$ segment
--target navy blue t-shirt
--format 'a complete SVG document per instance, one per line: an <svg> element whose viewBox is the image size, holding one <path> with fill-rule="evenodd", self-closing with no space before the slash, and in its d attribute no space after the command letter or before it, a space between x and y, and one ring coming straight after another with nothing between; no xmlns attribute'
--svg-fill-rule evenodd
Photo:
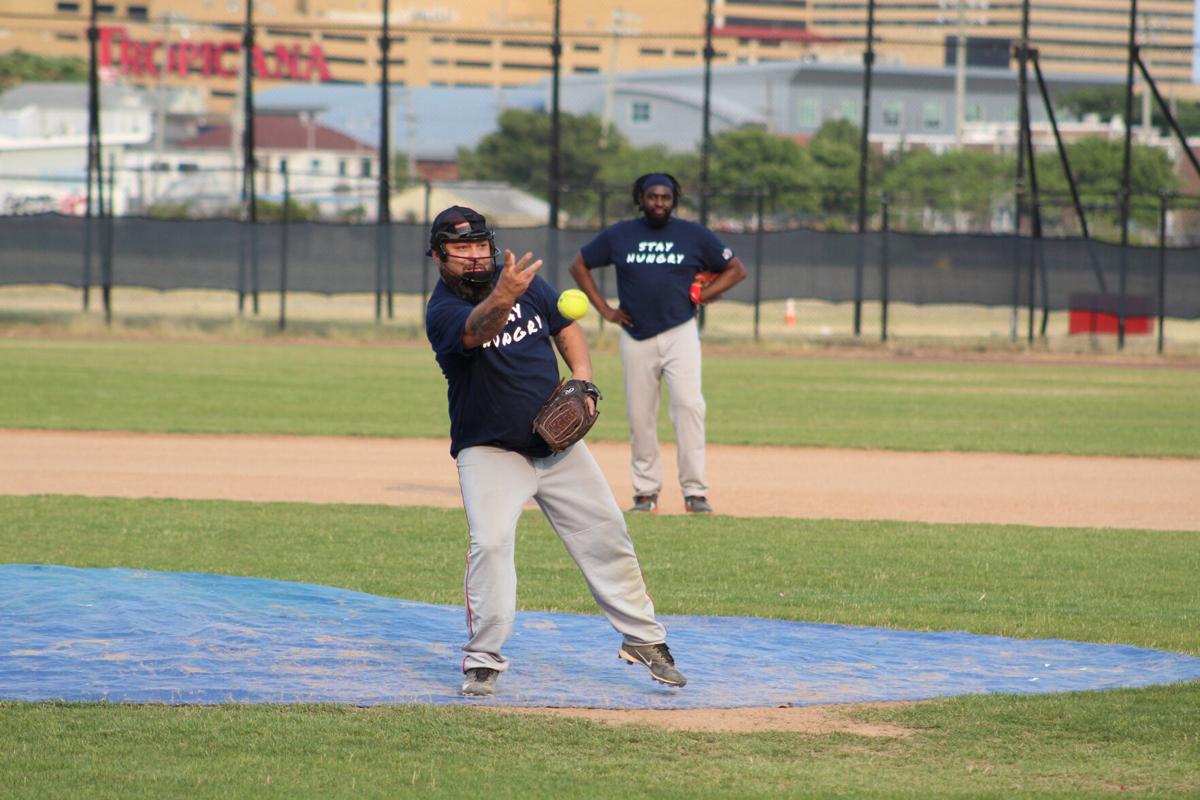
<svg viewBox="0 0 1200 800"><path fill-rule="evenodd" d="M689 298L689 289L696 273L703 271L722 272L734 256L733 251L720 242L707 228L696 223L671 217L663 228L652 228L641 218L619 222L607 228L580 249L584 263L590 269L613 264L616 268L619 305L632 317L633 324L625 329L634 339L644 340L684 323L695 315L695 307Z"/></svg>
<svg viewBox="0 0 1200 800"><path fill-rule="evenodd" d="M533 417L558 384L558 364L551 338L572 322L557 312L557 292L545 281L536 275L526 292L518 298L501 333L473 350L464 350L462 339L466 320L475 306L451 292L441 279L434 289L426 308L426 333L448 383L448 400L451 425L451 455L455 457L464 448L485 444L511 450L533 457L547 457L551 452L542 439L532 432Z"/></svg>

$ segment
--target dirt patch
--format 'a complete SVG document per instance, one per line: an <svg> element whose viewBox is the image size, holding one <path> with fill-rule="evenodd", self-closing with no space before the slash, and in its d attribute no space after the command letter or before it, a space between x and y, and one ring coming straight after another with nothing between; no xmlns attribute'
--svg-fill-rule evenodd
<svg viewBox="0 0 1200 800"><path fill-rule="evenodd" d="M610 725L634 725L681 731L735 733L750 733L766 731L779 731L814 736L845 734L867 737L905 738L915 734L913 730L894 725L858 721L852 718L852 711L869 708L892 708L907 705L902 703L872 703L851 705L766 708L659 710L631 709L533 708L500 707L487 710L512 714L577 718Z"/></svg>
<svg viewBox="0 0 1200 800"><path fill-rule="evenodd" d="M812 519L895 520L943 523L1001 523L1064 527L1111 527L1164 530L1196 530L1200 514L1200 459L1148 459L942 452L911 452L709 445L707 458L712 501L719 514L754 517L777 516ZM0 495L69 494L100 496L405 505L462 507L456 471L445 439L419 439L147 434L104 432L0 430ZM600 441L588 443L620 503L629 502L628 443ZM683 514L683 502L677 487L667 487L660 498L662 514ZM674 446L664 444L664 463L675 463Z"/></svg>

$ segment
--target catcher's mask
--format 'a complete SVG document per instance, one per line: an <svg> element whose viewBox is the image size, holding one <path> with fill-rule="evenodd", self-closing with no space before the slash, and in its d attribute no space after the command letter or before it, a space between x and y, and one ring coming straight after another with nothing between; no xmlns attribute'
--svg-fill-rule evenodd
<svg viewBox="0 0 1200 800"><path fill-rule="evenodd" d="M431 225L429 248L426 254L436 258L442 279L455 294L474 304L483 300L490 292L498 278L499 252L495 246L494 231L487 227L486 218L472 209L456 205L448 208L439 213ZM446 264L451 255L446 250L446 243L487 241L491 252L486 257L472 257L452 256L468 262L460 274Z"/></svg>
<svg viewBox="0 0 1200 800"><path fill-rule="evenodd" d="M680 185L676 178L668 173L660 172L644 174L635 180L632 193L634 203L643 215L648 225L656 228L665 226L671 215L677 206L681 193ZM643 203L643 196L646 191L655 186L663 186L669 188L672 193L672 200L670 208L665 216L661 218L655 217L647 211Z"/></svg>

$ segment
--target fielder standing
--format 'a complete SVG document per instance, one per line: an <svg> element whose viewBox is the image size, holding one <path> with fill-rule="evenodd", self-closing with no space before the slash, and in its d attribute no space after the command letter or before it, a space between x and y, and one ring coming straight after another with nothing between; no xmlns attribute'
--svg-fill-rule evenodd
<svg viewBox="0 0 1200 800"><path fill-rule="evenodd" d="M617 655L626 661L645 665L655 680L678 687L686 684L665 643L666 630L657 620L624 519L600 469L582 440L555 454L532 429L533 418L559 382L554 343L574 378L590 383L593 371L581 328L558 313L556 292L535 273L543 264L528 252L518 260L506 249L502 265L497 264L494 237L483 216L469 208L453 206L439 213L432 224L428 254L435 258L441 275L426 309L426 332L448 384L452 455L456 460L470 536L465 582L468 640L463 646L464 695L494 695L497 676L510 665L500 651L512 632L516 608L515 534L523 505L534 498L580 569L600 609L624 639Z"/></svg>
<svg viewBox="0 0 1200 800"><path fill-rule="evenodd" d="M701 349L696 314L699 305L715 300L747 276L743 263L704 226L671 216L680 195L679 183L668 173L651 173L638 178L633 187L633 199L642 217L612 224L584 246L574 260L569 271L603 318L623 327L620 342L631 444L631 473L634 496L633 512L655 512L663 482L657 423L662 380L666 380L670 397L669 410L676 436L678 477L688 512L711 513L705 471L705 404L701 389ZM607 304L591 274L591 269L615 264L619 305L614 309ZM698 273L720 273L712 282L700 288L695 282Z"/></svg>

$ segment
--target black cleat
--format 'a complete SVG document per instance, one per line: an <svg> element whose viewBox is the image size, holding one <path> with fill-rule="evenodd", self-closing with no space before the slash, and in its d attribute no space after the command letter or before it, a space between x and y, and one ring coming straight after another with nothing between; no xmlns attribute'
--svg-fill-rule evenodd
<svg viewBox="0 0 1200 800"><path fill-rule="evenodd" d="M500 671L490 668L481 667L465 670L466 679L461 690L463 695L470 696L494 696L496 691L496 680Z"/></svg>
<svg viewBox="0 0 1200 800"><path fill-rule="evenodd" d="M658 494L641 494L634 497L634 505L628 511L631 513L657 513L658 507Z"/></svg>
<svg viewBox="0 0 1200 800"><path fill-rule="evenodd" d="M675 667L674 660L666 644L662 643L642 645L637 645L626 642L620 648L618 657L632 664L641 664L648 668L652 677L656 680L667 685L679 687L686 685L687 681L683 674Z"/></svg>

